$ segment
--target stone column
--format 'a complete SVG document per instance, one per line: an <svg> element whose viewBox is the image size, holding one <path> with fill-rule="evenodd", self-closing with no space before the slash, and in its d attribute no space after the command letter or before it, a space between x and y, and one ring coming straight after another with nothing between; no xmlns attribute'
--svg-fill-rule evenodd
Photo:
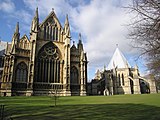
<svg viewBox="0 0 160 120"><path fill-rule="evenodd" d="M63 81L63 86L64 84L63 91L63 95L66 96L70 96L71 95L70 86L70 37L66 37L65 42L65 47L64 45L65 50L64 48L65 56L64 67L63 74L64 72Z"/></svg>

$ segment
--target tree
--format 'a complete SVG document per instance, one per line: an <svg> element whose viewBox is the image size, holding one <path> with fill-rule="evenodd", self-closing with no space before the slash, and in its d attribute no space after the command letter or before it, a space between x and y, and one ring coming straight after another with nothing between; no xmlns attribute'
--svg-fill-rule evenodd
<svg viewBox="0 0 160 120"><path fill-rule="evenodd" d="M150 71L154 77L155 79L160 80L160 0L133 0L133 4L128 7L135 16L132 20L131 25L130 23L131 29L129 36L133 41L133 46L137 48L140 48L141 52L140 56L141 55L144 55L147 61L147 66Z"/></svg>
<svg viewBox="0 0 160 120"><path fill-rule="evenodd" d="M55 86L54 90L52 85L52 88L50 92L52 97L53 94L54 100L54 105L56 108L59 96L58 93L61 92L61 88L60 90L58 85L56 86Z"/></svg>

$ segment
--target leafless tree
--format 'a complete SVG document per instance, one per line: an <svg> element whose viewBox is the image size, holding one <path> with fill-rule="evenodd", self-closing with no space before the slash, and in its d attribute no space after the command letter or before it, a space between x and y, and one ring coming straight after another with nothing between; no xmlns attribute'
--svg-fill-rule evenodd
<svg viewBox="0 0 160 120"><path fill-rule="evenodd" d="M132 21L130 25L128 26L131 26L131 30L130 31L129 36L133 41L134 45L133 46L137 48L140 48L141 52L140 56L141 55L143 55L146 57L147 63L148 68L152 74L153 76L154 74L155 79L160 80L160 0L133 0L133 4L128 7L135 16L134 17L131 21Z"/></svg>
<svg viewBox="0 0 160 120"><path fill-rule="evenodd" d="M59 89L58 84L53 90L53 85L51 91L50 90L51 96L52 97L54 98L54 105L56 108L58 100L59 96L59 94L57 94L63 90Z"/></svg>

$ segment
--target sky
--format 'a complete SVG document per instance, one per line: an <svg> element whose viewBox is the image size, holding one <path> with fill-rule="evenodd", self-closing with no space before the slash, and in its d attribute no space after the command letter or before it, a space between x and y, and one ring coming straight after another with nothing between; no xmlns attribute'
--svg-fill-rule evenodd
<svg viewBox="0 0 160 120"><path fill-rule="evenodd" d="M68 13L72 40L71 45L73 41L78 42L78 34L81 33L85 51L87 55L89 63L88 64L88 81L95 77L94 76L97 69L103 70L104 65L107 66L118 44L118 47L124 55L128 61L131 66L133 67L137 64L142 75L146 74L146 70L145 61L141 58L137 59L140 53L139 50L132 47L132 41L128 39L128 35L129 29L132 29L127 26L131 21L133 14L127 9L123 7L133 3L129 0L0 0L0 40L2 41L11 42L12 36L14 32L15 28L17 22L19 22L20 27L20 31L21 37L25 34L29 37L30 28L31 22L35 14L36 6L39 10L40 23L46 18L53 8L62 26L64 26L65 18Z"/></svg>

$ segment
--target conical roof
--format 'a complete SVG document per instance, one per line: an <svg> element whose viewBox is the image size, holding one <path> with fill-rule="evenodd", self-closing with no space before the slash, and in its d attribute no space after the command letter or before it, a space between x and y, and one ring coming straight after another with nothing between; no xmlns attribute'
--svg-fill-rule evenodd
<svg viewBox="0 0 160 120"><path fill-rule="evenodd" d="M117 47L112 57L112 59L111 59L109 64L108 65L107 69L110 70L116 68L128 68L129 67L130 69L130 66L128 62L122 53Z"/></svg>

